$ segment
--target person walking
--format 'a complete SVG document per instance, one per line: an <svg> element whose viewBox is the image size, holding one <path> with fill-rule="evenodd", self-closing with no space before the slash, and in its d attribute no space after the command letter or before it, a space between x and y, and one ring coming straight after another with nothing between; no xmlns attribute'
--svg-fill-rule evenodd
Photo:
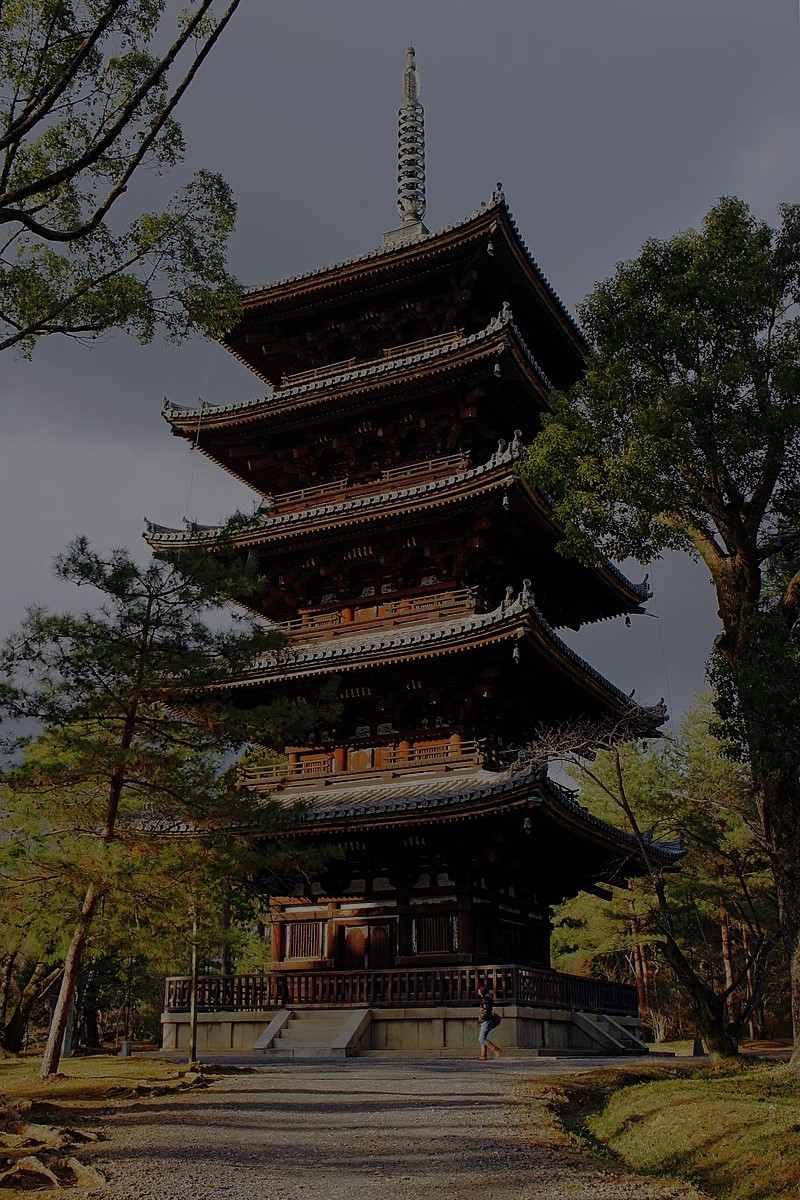
<svg viewBox="0 0 800 1200"><path fill-rule="evenodd" d="M500 1017L495 1014L493 1008L493 993L487 984L477 992L480 997L479 1028L480 1060L486 1062L488 1055L488 1049L491 1048L495 1058L499 1058L502 1052L498 1046L490 1040L492 1032L500 1023Z"/></svg>

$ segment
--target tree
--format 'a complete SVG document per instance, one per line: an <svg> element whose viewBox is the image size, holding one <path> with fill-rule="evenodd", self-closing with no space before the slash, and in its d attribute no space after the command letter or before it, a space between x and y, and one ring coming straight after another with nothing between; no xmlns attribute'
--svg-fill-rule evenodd
<svg viewBox="0 0 800 1200"><path fill-rule="evenodd" d="M739 767L724 760L700 716L699 726L685 725L683 744L656 751L631 739L631 721L625 718L606 725L576 723L543 731L523 755L523 760L544 767L555 758L568 765L569 773L581 783L581 797L595 814L624 827L635 836L643 869L643 881L630 890L625 921L626 951L631 953L642 1009L648 1006L646 978L647 942L655 946L689 1001L698 1028L711 1052L727 1058L737 1056L740 1030L761 998L770 954L775 940L764 912L760 847L747 823L754 805ZM750 935L736 965L729 949L723 971L717 971L719 937L712 951L704 941L709 929L719 927L721 910L744 924ZM663 862L653 848L653 842L677 837L688 847L688 866L673 883L673 867ZM758 981L746 1005L740 1005L736 1021L731 1016L731 1000L753 978ZM608 951L609 947L595 944L595 952Z"/></svg>
<svg viewBox="0 0 800 1200"><path fill-rule="evenodd" d="M531 448L526 470L530 480L557 496L556 511L566 531L562 550L591 562L602 556L650 561L668 549L684 551L705 564L715 588L722 630L715 642L712 664L720 711L733 745L740 744L748 762L773 872L790 971L795 1039L794 1066L800 1066L800 665L797 622L800 603L800 239L800 206L784 206L777 230L755 219L742 201L728 197L709 211L700 231L690 230L665 241L648 240L638 258L622 265L586 299L581 313L594 347L583 378L566 394L554 393L542 433Z"/></svg>
<svg viewBox="0 0 800 1200"><path fill-rule="evenodd" d="M120 327L149 342L159 326L174 340L196 330L217 337L235 320L239 289L225 267L225 243L233 229L236 207L229 187L219 175L203 169L173 195L161 212L142 212L124 227L115 219L135 176L173 171L184 159L184 139L173 112L238 6L234 0L216 18L214 0L191 0L174 26L172 8L160 0L18 0L0 7L0 349L16 346L29 358L39 336L56 333L90 339Z"/></svg>
<svg viewBox="0 0 800 1200"><path fill-rule="evenodd" d="M727 758L709 727L714 718L709 703L704 701L686 715L678 739L656 747L635 743L613 744L588 760L568 750L569 774L580 784L580 800L597 815L628 828L640 839L647 871L607 901L584 895L563 905L556 942L570 961L636 979L642 1018L654 1027L664 1026L668 1014L698 1028L713 1051L728 1056L736 1053L737 1042L760 1005L775 964L773 953L778 934L768 863L746 767ZM677 871L663 870L655 856L644 856L651 837L659 841L680 837L687 851Z"/></svg>
<svg viewBox="0 0 800 1200"><path fill-rule="evenodd" d="M80 538L55 564L61 578L91 587L104 597L100 610L76 616L32 610L1 656L5 706L13 717L37 720L45 730L36 740L11 738L17 759L7 770L0 848L3 883L15 889L56 889L72 928L59 997L42 1066L43 1076L55 1072L84 947L96 914L109 897L152 890L151 907L163 906L165 893L188 894L187 879L165 869L154 875L154 864L170 858L183 873L215 849L214 838L221 838L223 858L233 838L247 844L270 824L256 796L233 788L225 757L257 736L260 742L282 746L290 736L307 736L319 717L311 700L244 709L229 684L279 637L247 623L241 628L214 630L204 620L211 609L222 606L212 564L206 560L201 580L160 561L140 569L123 550L102 559ZM198 889L205 886L199 866L193 873Z"/></svg>

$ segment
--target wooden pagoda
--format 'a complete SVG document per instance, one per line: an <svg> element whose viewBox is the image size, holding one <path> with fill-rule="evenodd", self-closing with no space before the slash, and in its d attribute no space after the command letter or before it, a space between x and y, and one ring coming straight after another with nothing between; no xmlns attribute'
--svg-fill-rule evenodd
<svg viewBox="0 0 800 1200"><path fill-rule="evenodd" d="M642 868L635 840L583 810L567 790L519 764L519 752L543 724L631 715L642 736L652 736L665 717L663 705L641 709L564 644L557 630L642 611L648 588L629 582L612 564L590 569L555 553L561 534L550 499L519 473L525 444L536 436L551 386L567 387L581 374L585 340L522 242L501 188L469 218L433 234L424 227L421 113L413 55L406 70L401 118L400 227L385 236L379 250L248 292L241 320L222 343L269 387L267 394L245 402L189 409L167 403L163 412L172 431L255 491L262 504L231 536L272 584L249 605L285 634L285 647L259 660L236 684L244 705L281 693L300 696L333 675L339 682L340 716L305 746L287 746L283 766L245 771L245 785L304 806L299 836L338 847L327 868L276 902L272 970L263 976L204 978L201 983L209 1046L247 1045L242 1022L269 1047L309 1047L289 1021L313 1008L372 1014L353 1025L346 1046L411 1052L471 1047L477 986L490 981L509 1015L507 1042L528 1047L629 1045L636 1009L633 989L567 977L549 969L550 908L567 896L624 881ZM191 525L179 531L149 524L145 535L155 549L216 544L221 530ZM189 1002L189 980L170 980L165 1019L173 1045ZM654 845L653 853L670 862L678 848Z"/></svg>

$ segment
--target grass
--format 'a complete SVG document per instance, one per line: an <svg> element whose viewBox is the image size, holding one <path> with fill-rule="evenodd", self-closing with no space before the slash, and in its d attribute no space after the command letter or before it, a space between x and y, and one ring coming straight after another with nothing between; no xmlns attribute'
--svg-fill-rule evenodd
<svg viewBox="0 0 800 1200"><path fill-rule="evenodd" d="M104 1054L62 1060L57 1077L45 1082L40 1078L38 1056L0 1057L0 1097L12 1105L23 1100L31 1102L33 1108L23 1116L26 1120L59 1126L102 1130L102 1113L110 1107L129 1105L141 1097L180 1091L185 1067L144 1057L121 1058ZM1 1187L0 1200L27 1200L31 1191ZM34 1146L29 1152L38 1155L42 1152ZM4 1157L0 1145L0 1160Z"/></svg>
<svg viewBox="0 0 800 1200"><path fill-rule="evenodd" d="M26 1098L36 1105L57 1106L64 1109L134 1096L143 1090L178 1088L184 1068L168 1062L146 1058L125 1058L99 1054L62 1060L57 1078L46 1082L39 1077L39 1058L27 1057L0 1059L0 1095L12 1101Z"/></svg>
<svg viewBox="0 0 800 1200"><path fill-rule="evenodd" d="M545 1102L565 1128L587 1146L606 1153L641 1173L683 1179L724 1200L782 1200L800 1195L800 1080L783 1065L757 1063L738 1066L702 1066L686 1063L620 1068L549 1080L542 1086Z"/></svg>

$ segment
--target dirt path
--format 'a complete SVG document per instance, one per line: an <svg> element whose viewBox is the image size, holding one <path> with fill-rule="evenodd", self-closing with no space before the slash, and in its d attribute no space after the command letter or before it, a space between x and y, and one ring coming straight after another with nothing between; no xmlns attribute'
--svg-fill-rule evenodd
<svg viewBox="0 0 800 1200"><path fill-rule="evenodd" d="M534 1077L600 1065L597 1059L580 1063L535 1061L490 1063L441 1061L406 1063L366 1060L264 1067L252 1074L229 1075L202 1091L150 1101L110 1114L105 1128L110 1140L98 1147L96 1162L112 1181L109 1191L114 1200L435 1200L645 1200L698 1199L692 1187L643 1180L569 1148L551 1129L532 1121L517 1099L520 1085Z"/></svg>

